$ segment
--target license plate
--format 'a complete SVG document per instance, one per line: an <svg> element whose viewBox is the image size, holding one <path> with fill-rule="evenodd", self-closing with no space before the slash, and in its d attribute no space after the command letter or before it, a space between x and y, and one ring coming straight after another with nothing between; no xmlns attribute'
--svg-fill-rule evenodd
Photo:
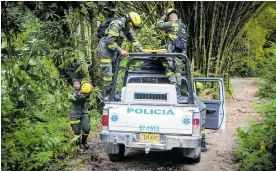
<svg viewBox="0 0 276 171"><path fill-rule="evenodd" d="M140 136L140 142L143 143L160 144L158 143L160 143L160 134L149 134L141 133Z"/></svg>

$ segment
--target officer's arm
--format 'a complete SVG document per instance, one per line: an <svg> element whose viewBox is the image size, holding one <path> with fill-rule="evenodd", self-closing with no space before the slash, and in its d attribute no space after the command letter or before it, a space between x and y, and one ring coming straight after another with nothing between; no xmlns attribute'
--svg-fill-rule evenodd
<svg viewBox="0 0 276 171"><path fill-rule="evenodd" d="M119 25L115 23L111 23L108 29L107 30L107 34L106 41L109 49L115 51L119 52L120 53L122 49L117 45L116 40L119 36Z"/></svg>
<svg viewBox="0 0 276 171"><path fill-rule="evenodd" d="M92 93L81 93L81 94L77 96L77 100L81 100L82 99L88 100L91 94Z"/></svg>
<svg viewBox="0 0 276 171"><path fill-rule="evenodd" d="M171 23L169 22L165 22L166 18L166 15L163 16L158 20L155 28L158 29L163 30L167 30L171 28Z"/></svg>
<svg viewBox="0 0 276 171"><path fill-rule="evenodd" d="M131 42L133 47L135 47L138 51L143 52L143 48L142 47L136 38L134 34L133 30L129 29L125 32L125 35L130 42Z"/></svg>
<svg viewBox="0 0 276 171"><path fill-rule="evenodd" d="M76 101L77 97L77 94L73 92L69 92L68 95L68 99L71 103L72 102Z"/></svg>

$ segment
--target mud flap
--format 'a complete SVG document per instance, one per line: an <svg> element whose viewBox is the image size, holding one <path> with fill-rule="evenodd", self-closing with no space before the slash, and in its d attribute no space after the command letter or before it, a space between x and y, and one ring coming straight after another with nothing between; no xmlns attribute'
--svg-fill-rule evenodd
<svg viewBox="0 0 276 171"><path fill-rule="evenodd" d="M111 154L118 154L119 152L119 144L108 143L104 143L104 149L106 153Z"/></svg>

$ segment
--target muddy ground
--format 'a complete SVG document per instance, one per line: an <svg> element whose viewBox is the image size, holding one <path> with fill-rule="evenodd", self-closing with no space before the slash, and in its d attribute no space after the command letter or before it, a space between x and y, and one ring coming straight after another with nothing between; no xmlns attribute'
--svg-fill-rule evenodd
<svg viewBox="0 0 276 171"><path fill-rule="evenodd" d="M236 78L231 80L232 85L235 92L233 98L226 101L227 118L226 129L222 131L212 130L207 130L206 138L207 138L208 151L202 154L201 162L196 164L190 163L183 161L178 153L172 152L151 152L147 155L144 151L139 151L133 150L127 151L125 161L113 163L109 161L107 156L103 151L101 142L99 140L99 133L92 133L90 137L90 150L86 151L72 159L70 162L72 164L76 163L75 168L65 169L70 170L91 171L89 170L104 171L161 171L165 170L172 171L211 171L233 171L237 170L233 155L233 152L236 146L235 139L236 127L245 127L249 116L256 117L256 113L251 109L250 105L255 99L254 95L257 90L257 88L252 78Z"/></svg>

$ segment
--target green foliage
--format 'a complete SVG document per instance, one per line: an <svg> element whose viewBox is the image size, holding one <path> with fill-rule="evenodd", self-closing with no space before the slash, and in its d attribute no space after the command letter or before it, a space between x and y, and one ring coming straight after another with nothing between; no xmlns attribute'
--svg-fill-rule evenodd
<svg viewBox="0 0 276 171"><path fill-rule="evenodd" d="M275 99L276 97L276 79L275 75L276 71L276 53L275 51L266 63L266 65L261 71L262 74L259 81L260 88L258 93L260 97L264 98L268 97L267 98ZM274 46L274 50L276 50L276 46L274 43L273 48Z"/></svg>
<svg viewBox="0 0 276 171"><path fill-rule="evenodd" d="M236 151L236 158L238 159L241 170L249 171L250 170L262 171L267 170L267 171L276 169L276 163L275 165L276 155L276 133L275 135L276 129L276 100L272 99L265 103L261 103L256 105L256 109L261 113L261 119L256 123L251 123L247 130L243 130L238 127L237 132L238 141L239 145Z"/></svg>
<svg viewBox="0 0 276 171"><path fill-rule="evenodd" d="M272 45L269 52L270 56L264 66L260 71L262 74L259 80L259 97L264 99L254 106L261 115L259 120L251 122L249 127L245 130L237 129L238 133L237 135L239 147L236 151L236 158L238 159L241 170L254 170L258 171L269 170L276 170L276 79L275 75L276 69L276 60L275 45Z"/></svg>
<svg viewBox="0 0 276 171"><path fill-rule="evenodd" d="M53 160L63 159L71 157L76 149L75 143L73 139L73 136L69 134L69 121L67 117L61 117L52 119L47 122L43 123L38 122L34 123L31 122L26 119L15 119L16 126L22 128L12 132L8 132L1 135L3 140L1 149L2 153L2 170L34 170L49 169L58 167L63 164L58 163L54 165Z"/></svg>
<svg viewBox="0 0 276 171"><path fill-rule="evenodd" d="M8 8L5 8L5 16L2 16L2 21L6 20L10 23L16 24L19 30L14 31L11 26L7 28L2 36L3 43L1 51L1 69L1 123L1 146L2 156L1 165L3 170L57 170L67 165L67 161L77 151L76 141L78 137L74 137L70 130L69 120L68 116L71 105L67 99L67 94L71 88L71 77L78 77L90 80L89 62L92 56L90 44L91 44L91 32L88 31L90 27L81 15L78 15L79 11L68 12L65 17L58 17L47 12L42 18L49 16L47 21L42 22L21 4L8 4ZM91 109L98 109L100 104L97 102L101 97L101 90L96 86L93 91L89 105ZM91 123L94 128L99 122L100 115L96 110L92 110L88 112L93 119ZM66 29L65 25L70 25L71 33ZM75 21L69 18L77 17ZM80 26L76 28L73 26Z"/></svg>
<svg viewBox="0 0 276 171"><path fill-rule="evenodd" d="M231 75L242 76L262 76L261 68L265 67L266 63L269 62L268 56L270 56L271 42L274 42L270 39L270 35L276 30L276 2L271 2L261 13L250 20L248 24L244 28L243 30L237 38L234 44L231 56L233 65L231 67L231 72L230 70Z"/></svg>

